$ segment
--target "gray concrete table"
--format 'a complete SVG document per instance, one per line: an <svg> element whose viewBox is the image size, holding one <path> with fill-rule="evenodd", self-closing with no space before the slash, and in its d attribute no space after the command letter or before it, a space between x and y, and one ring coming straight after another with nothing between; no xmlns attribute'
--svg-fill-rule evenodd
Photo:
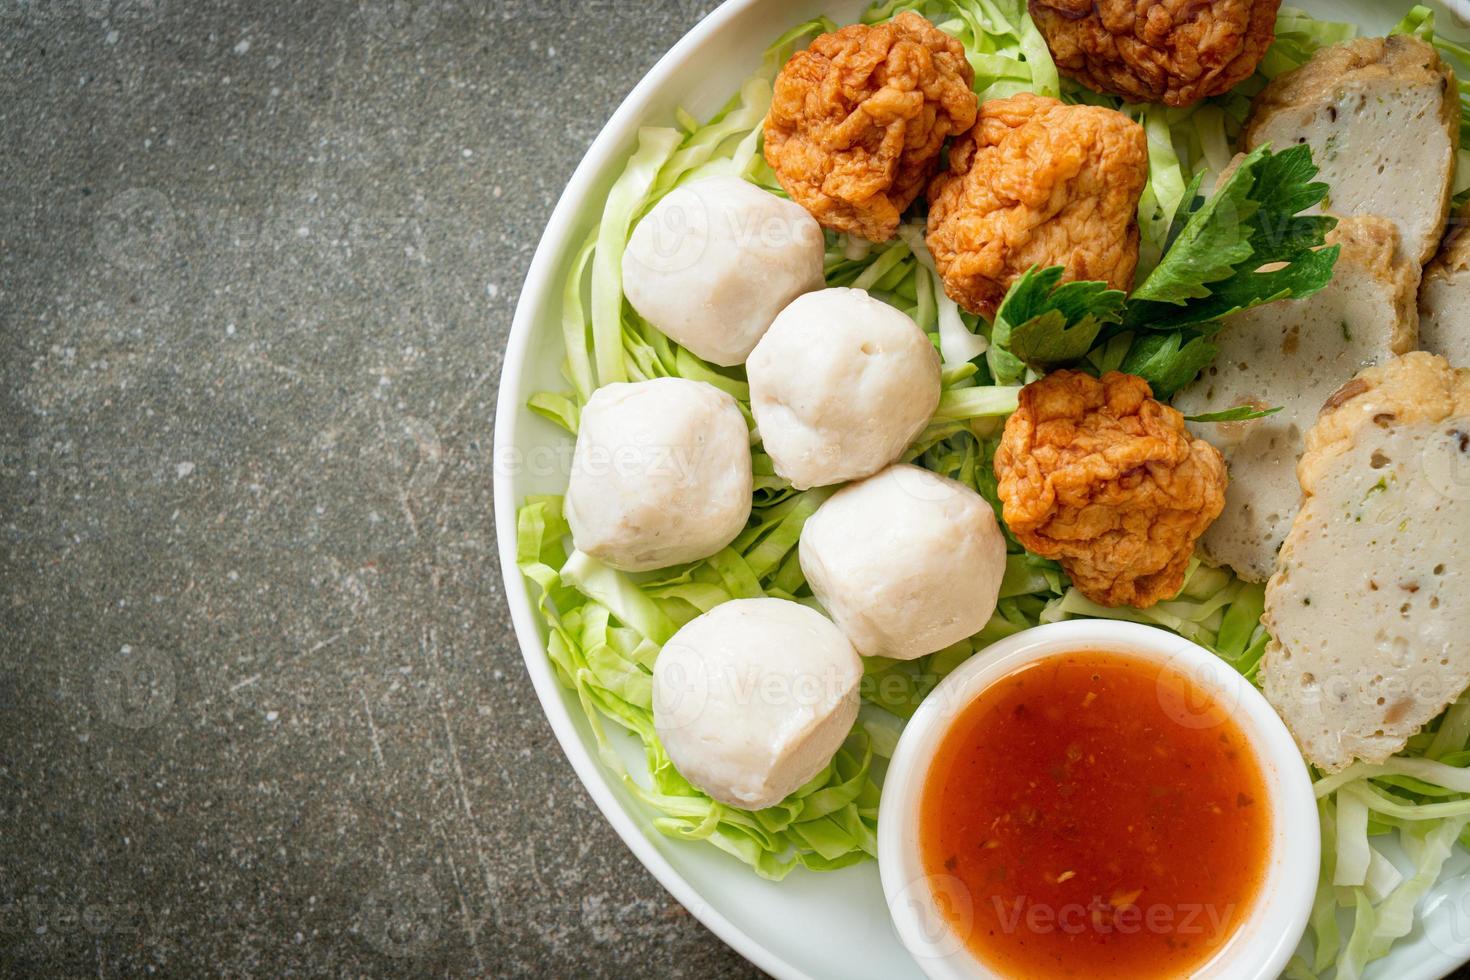
<svg viewBox="0 0 1470 980"><path fill-rule="evenodd" d="M687 915L633 859L593 807L552 738L520 661L499 583L490 496L492 408L511 312L533 248L557 195L603 121L654 60L714 4L703 0L311 0L0 0L0 976L378 975L747 976L755 972Z"/></svg>
<svg viewBox="0 0 1470 980"><path fill-rule="evenodd" d="M714 4L701 0L0 0L0 976L754 976L755 971L705 931L642 870L596 812L554 742L521 664L499 585L490 495L492 414L503 347L525 267L556 197L604 119L655 59Z"/></svg>

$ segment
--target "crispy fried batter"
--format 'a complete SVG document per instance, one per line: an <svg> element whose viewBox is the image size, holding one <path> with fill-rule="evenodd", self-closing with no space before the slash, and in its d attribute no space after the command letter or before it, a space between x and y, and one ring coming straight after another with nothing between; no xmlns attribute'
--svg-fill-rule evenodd
<svg viewBox="0 0 1470 980"><path fill-rule="evenodd" d="M786 63L775 83L772 105L765 126L764 154L786 192L826 227L876 241L892 238L902 215L934 171L945 139L973 125L978 101L971 88L974 76L961 44L917 14L907 11L888 23L872 26L857 24L820 36Z"/></svg>
<svg viewBox="0 0 1470 980"><path fill-rule="evenodd" d="M1046 39L1059 70L1094 90L1115 94L1133 102L1160 102L1172 106L1184 106L1229 90L1253 72L1274 38L1274 26L1280 0L1215 0L1205 4L1194 0L1157 0L1145 4L1135 0L1029 0L1031 16Z"/></svg>
<svg viewBox="0 0 1470 980"><path fill-rule="evenodd" d="M1066 266L1066 280L1104 280L1116 289L1130 289L1138 255L1137 205L1148 175L1147 139L1142 127L1113 109L1065 104L1052 98L1024 94L984 103L974 128L956 140L950 151L949 170L936 177L931 186L927 241L949 296L970 312L991 318L1011 283L1030 267Z"/></svg>
<svg viewBox="0 0 1470 980"><path fill-rule="evenodd" d="M1146 380L1112 371L1098 380L1079 371L1054 372L1022 389L1018 409L1008 420L994 460L1005 523L1026 549L1059 560L1077 588L1089 599L1110 606L1148 607L1179 592L1196 540L1223 509L1227 473L1220 453L1206 442L1189 437L1180 413L1152 398Z"/></svg>

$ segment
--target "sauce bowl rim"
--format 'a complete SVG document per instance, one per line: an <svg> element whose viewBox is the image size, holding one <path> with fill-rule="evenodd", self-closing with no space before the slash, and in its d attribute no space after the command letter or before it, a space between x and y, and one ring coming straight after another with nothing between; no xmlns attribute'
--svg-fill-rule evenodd
<svg viewBox="0 0 1470 980"><path fill-rule="evenodd" d="M995 684L1024 666L1069 653L1115 653L1178 669L1229 710L1254 751L1272 813L1270 844L1262 879L1247 916L1210 959L1190 973L1193 978L1247 978L1280 976L1305 931L1317 888L1321 845L1318 812L1307 765L1284 723L1261 692L1223 660L1193 642L1158 627L1111 620L1079 619L1037 626L995 642L966 661L938 684L907 723L888 767L880 804L878 851L883 891L896 932L925 974L934 980L971 980L1002 977L979 959L939 912L936 902L955 900L955 895L937 897L925 870L919 844L918 824L923 788L938 747L966 705Z"/></svg>

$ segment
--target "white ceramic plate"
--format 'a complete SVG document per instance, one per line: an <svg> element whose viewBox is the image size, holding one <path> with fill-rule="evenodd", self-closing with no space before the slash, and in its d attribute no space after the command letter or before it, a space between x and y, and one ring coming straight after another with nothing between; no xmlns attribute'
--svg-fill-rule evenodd
<svg viewBox="0 0 1470 980"><path fill-rule="evenodd" d="M515 316L502 372L495 432L495 518L507 601L530 675L559 742L597 805L635 855L692 914L756 966L778 978L917 978L921 975L890 925L875 862L823 875L798 869L781 883L764 882L738 861L707 845L673 841L652 830L648 813L596 759L594 740L574 696L557 683L545 652L545 636L526 585L515 564L516 508L528 493L562 493L566 484L570 440L554 426L525 409L526 399L537 390L561 390L560 296L568 262L589 230L642 125L670 125L677 106L704 118L718 109L758 67L765 48L787 28L823 13L843 24L857 19L867 0L730 0L699 24L648 73L600 133L560 199L532 261ZM1374 964L1368 977L1419 980L1441 977L1470 959L1470 856L1457 852L1438 886L1421 905L1422 923L1387 958ZM1384 34L1410 6L1409 0L1294 0L1316 16L1358 22L1364 34ZM632 772L642 769L641 755L629 741L627 759ZM1470 0L1432 5L1470 14Z"/></svg>

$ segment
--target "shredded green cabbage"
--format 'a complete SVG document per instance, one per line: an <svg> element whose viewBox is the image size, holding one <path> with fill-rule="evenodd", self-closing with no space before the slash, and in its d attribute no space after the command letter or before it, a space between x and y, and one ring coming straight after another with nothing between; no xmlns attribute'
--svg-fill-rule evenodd
<svg viewBox="0 0 1470 980"><path fill-rule="evenodd" d="M537 588L550 659L561 681L578 696L603 762L653 814L653 827L672 837L711 843L772 879L798 868L835 869L874 857L880 772L909 716L942 678L988 644L1038 624L1076 617L1114 618L1163 626L1209 649L1254 681L1269 638L1261 623L1265 588L1193 562L1180 595L1146 610L1099 607L1071 586L1058 564L1025 552L1009 534L1006 570L995 615L977 635L918 661L867 660L858 725L826 770L778 806L752 813L715 803L677 774L653 731L650 670L662 643L687 620L733 598L767 595L813 604L796 556L801 526L832 490L793 491L755 443L755 502L749 527L727 548L702 562L633 576L573 551L559 496L531 497L519 511L517 550L520 569ZM1378 766L1358 765L1316 781L1323 838L1322 872L1307 940L1287 970L1287 976L1354 978L1412 929L1416 904L1434 884L1454 844L1470 840L1470 700L1466 698L1413 739L1405 753ZM722 111L703 124L681 111L676 127L644 129L593 230L569 263L561 317L567 391L535 394L528 407L575 435L580 410L598 385L672 375L705 381L732 394L750 419L744 371L714 367L687 353L641 319L622 299L620 265L630 228L666 193L691 179L732 174L783 194L759 149L774 74L796 46L835 25L821 18L795 27L773 44L762 67ZM1316 49L1354 36L1354 25L1319 21L1292 7L1280 9L1274 42L1257 73L1229 94L1185 109L1125 105L1061 79L1021 0L886 0L863 15L868 24L915 10L963 42L984 99L1030 91L1119 108L1143 124L1149 138L1150 176L1140 206L1142 280L1154 267L1192 179L1202 174L1206 191L1229 162L1251 99L1268 79L1303 64ZM905 459L972 486L1000 513L992 462L1000 429L1028 375L991 355L991 324L962 311L946 296L925 246L922 221L905 224L894 241L877 246L829 233L825 268L828 285L862 287L911 316L932 338L945 364L941 407ZM1396 30L1430 39L1447 57L1464 58L1470 51L1436 33L1432 12L1416 6ZM641 743L647 773L630 771L605 725L610 721ZM1099 371L1121 368L1131 343L1125 334L1091 352L1090 361ZM1394 834L1413 871L1402 875L1373 841ZM1461 167L1457 190L1470 181L1470 167ZM1470 101L1470 77L1460 91Z"/></svg>
<svg viewBox="0 0 1470 980"><path fill-rule="evenodd" d="M781 804L753 813L721 805L692 787L674 768L654 732L650 668L661 646L682 622L717 604L739 596L783 593L778 583L803 521L814 509L823 492L792 495L765 509L738 542L708 561L639 581L579 553L566 554L564 542L569 536L559 497L533 497L519 510L517 553L521 571L541 589L537 605L548 627L548 653L561 681L575 691L595 736L601 760L638 798L658 814L653 827L675 838L707 841L743 861L764 877L780 879L797 866L829 871L875 856L878 788L871 777L872 749L864 733L856 731L826 769ZM634 734L642 743L649 772L646 783L631 775L603 727L605 718Z"/></svg>
<svg viewBox="0 0 1470 980"><path fill-rule="evenodd" d="M968 60L975 73L975 90L981 99L1001 98L1025 92L1057 97L1060 93L1060 79L1045 41L1026 12L1024 0L889 0L872 6L862 17L862 23L872 24L889 20L901 13L911 11L923 15L942 30L958 39L965 47Z"/></svg>

